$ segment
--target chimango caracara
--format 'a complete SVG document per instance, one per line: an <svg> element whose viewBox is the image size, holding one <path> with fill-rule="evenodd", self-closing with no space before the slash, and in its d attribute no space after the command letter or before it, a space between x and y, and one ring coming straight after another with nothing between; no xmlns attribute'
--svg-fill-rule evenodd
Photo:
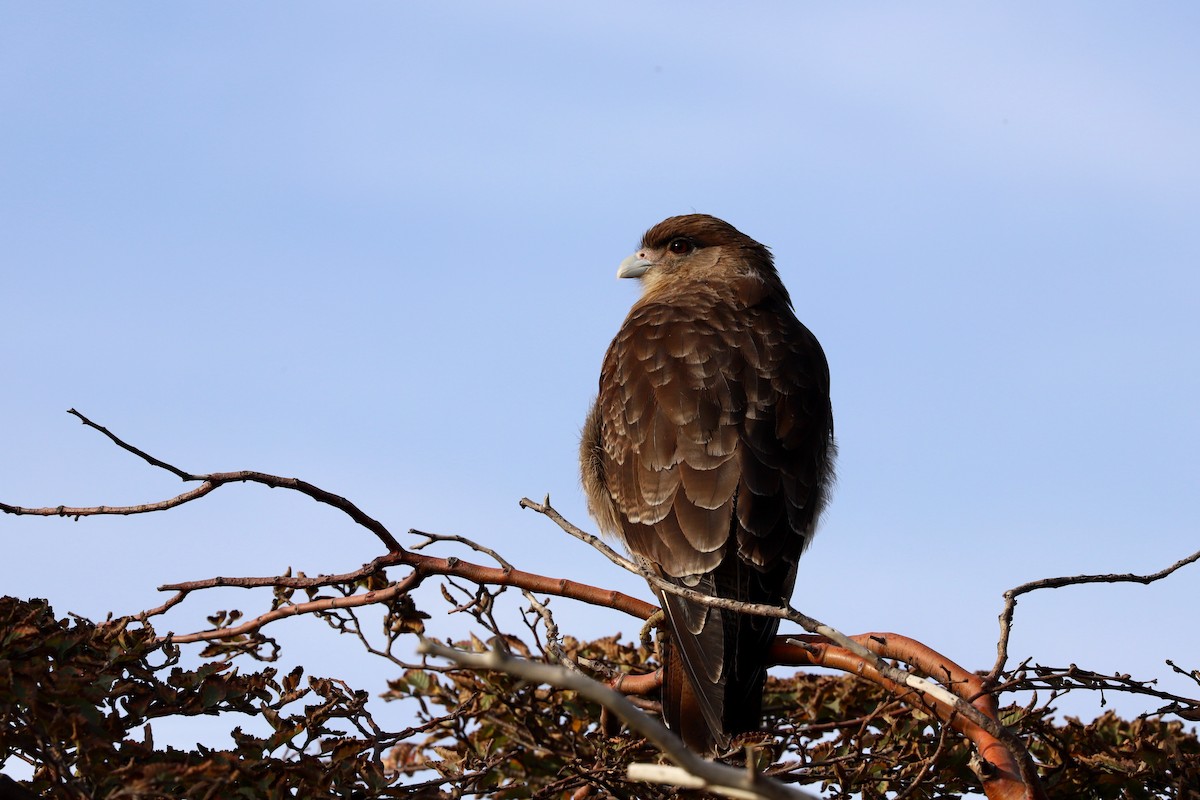
<svg viewBox="0 0 1200 800"><path fill-rule="evenodd" d="M832 480L835 449L827 363L818 341L797 319L768 249L716 217L695 214L668 218L645 233L638 251L621 262L617 277L641 279L642 293L604 356L597 398L585 424L581 445L582 478L590 510L604 532L619 536L634 556L667 581L717 597L780 606L790 599L800 556L813 535ZM694 750L711 754L726 749L734 735L759 729L769 649L779 620L712 608L659 591L669 634L664 643L663 713L668 725Z"/></svg>

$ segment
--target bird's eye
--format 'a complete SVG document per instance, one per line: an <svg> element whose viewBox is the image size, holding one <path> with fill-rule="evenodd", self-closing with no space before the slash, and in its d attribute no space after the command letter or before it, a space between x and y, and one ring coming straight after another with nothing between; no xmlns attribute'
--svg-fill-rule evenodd
<svg viewBox="0 0 1200 800"><path fill-rule="evenodd" d="M681 237L671 240L668 244L667 248L672 254L682 255L690 253L695 249L695 244L689 239Z"/></svg>

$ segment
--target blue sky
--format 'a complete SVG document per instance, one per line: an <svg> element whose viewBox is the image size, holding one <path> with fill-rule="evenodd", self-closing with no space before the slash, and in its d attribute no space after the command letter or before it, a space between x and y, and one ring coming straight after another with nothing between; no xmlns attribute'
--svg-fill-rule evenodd
<svg viewBox="0 0 1200 800"><path fill-rule="evenodd" d="M1187 3L829 4L801 3L409 4L30 4L0 3L0 358L5 367L0 500L29 505L135 504L176 494L181 485L117 450L63 412L72 406L157 456L193 471L255 469L302 478L349 497L398 533L413 527L474 537L530 571L573 576L647 597L647 589L516 503L546 493L571 520L588 523L577 481L576 441L605 349L637 292L613 273L648 226L669 215L700 210L723 217L772 248L801 318L822 340L831 363L841 479L822 532L802 563L795 604L844 631L892 630L919 638L970 668L991 667L1002 590L1031 579L1084 572L1155 571L1200 547L1197 397L1200 393L1200 103L1200 10ZM233 486L172 514L78 521L2 517L0 587L93 617L156 606L158 583L223 575L348 571L378 553L373 537L303 497ZM1196 567L1156 586L1083 587L1030 596L1019 605L1013 657L1132 673L1184 692L1162 659L1200 668L1200 644L1189 627L1198 600ZM345 673L354 644L295 621L292 652L321 672ZM194 629L216 607L263 608L268 598L234 593L190 600L162 629ZM561 625L583 636L634 630L627 619L556 601ZM1098 697L1063 705L1086 717L1100 711ZM381 690L383 673L365 666L357 683ZM1149 706L1109 696L1110 704L1133 715Z"/></svg>

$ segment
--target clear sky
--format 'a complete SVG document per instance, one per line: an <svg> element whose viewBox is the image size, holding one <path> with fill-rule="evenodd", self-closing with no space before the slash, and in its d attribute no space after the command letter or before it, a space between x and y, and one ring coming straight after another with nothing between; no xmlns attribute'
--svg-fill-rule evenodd
<svg viewBox="0 0 1200 800"><path fill-rule="evenodd" d="M1003 590L1030 579L1083 572L1155 571L1200 547L1200 366L1200 8L1194 4L443 3L1 3L0 8L0 422L0 500L27 505L131 504L165 498L183 488L65 415L70 406L187 471L255 469L302 478L348 497L400 534L411 527L475 537L524 568L649 595L644 586L516 503L548 493L568 518L589 526L577 480L576 441L605 349L637 292L614 271L649 225L677 213L712 212L772 247L801 319L821 338L831 363L841 478L822 531L802 562L795 604L844 631L897 631L923 640L971 669L991 667ZM82 521L1 517L0 590L96 618L159 604L158 583L215 576L349 571L378 553L377 541L330 510L282 492L240 485L168 514ZM1012 656L1133 674L1185 692L1162 659L1200 668L1198 566L1155 586L1091 586L1029 596L1019 606ZM356 646L313 624L277 625L316 670L346 674ZM160 629L194 630L214 608L263 609L269 598L233 593L191 600ZM629 619L556 600L562 626L583 636L636 631ZM1087 717L1101 710L1094 696L1064 707ZM382 677L366 669L357 684L382 691ZM1127 715L1150 706L1109 697Z"/></svg>

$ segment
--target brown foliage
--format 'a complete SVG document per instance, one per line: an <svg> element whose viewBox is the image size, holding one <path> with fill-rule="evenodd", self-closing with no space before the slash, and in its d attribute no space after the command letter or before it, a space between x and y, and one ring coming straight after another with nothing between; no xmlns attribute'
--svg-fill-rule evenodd
<svg viewBox="0 0 1200 800"><path fill-rule="evenodd" d="M373 729L365 705L368 696L329 679L303 678L300 668L281 677L273 667L244 673L225 660L211 661L194 670L179 668L179 648L157 641L153 629L123 620L99 626L85 620L57 620L45 600L21 601L5 596L0 603L0 760L15 757L36 767L27 789L63 798L148 797L286 797L347 797L355 789L364 797L392 797L379 755L395 741ZM268 722L272 732L261 738L233 728L234 748L218 751L200 746L188 751L154 745L151 722L162 718L222 714L240 712ZM358 736L344 734L341 719L357 727Z"/></svg>
<svg viewBox="0 0 1200 800"><path fill-rule="evenodd" d="M0 758L16 757L37 767L27 789L60 797L454 797L472 795L501 798L596 796L663 798L673 795L667 788L628 783L623 770L632 761L655 761L656 753L645 742L618 730L605 730L601 709L571 692L521 682L503 673L411 667L389 683L385 700L415 699L420 708L418 725L401 732L380 731L371 717L366 694L329 679L273 670L235 671L228 655L191 670L179 667L179 647L157 640L150 627L123 620L99 625L83 620L57 620L46 602L2 598L0 610ZM754 755L761 771L785 781L819 786L829 797L945 797L978 790L969 745L917 704L854 677L799 674L769 681L766 699L767 728ZM1055 722L1050 709L1009 707L1003 719L1022 735L1041 768L1050 798L1196 798L1200 781L1200 742L1179 723L1158 719L1122 720L1109 713L1091 723ZM234 727L231 749L156 747L150 725L155 719L238 712L266 722L270 732L259 737ZM609 638L586 643L565 638L561 655L610 676L645 670L654 657L644 647ZM503 644L518 654L536 659L545 655L508 635ZM479 651L485 646L476 639L462 645Z"/></svg>

